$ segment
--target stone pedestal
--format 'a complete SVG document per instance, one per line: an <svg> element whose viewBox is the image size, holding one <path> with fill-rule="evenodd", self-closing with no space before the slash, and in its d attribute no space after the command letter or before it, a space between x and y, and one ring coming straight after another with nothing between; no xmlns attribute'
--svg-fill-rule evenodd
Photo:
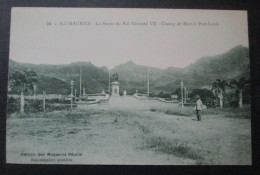
<svg viewBox="0 0 260 175"><path fill-rule="evenodd" d="M119 87L120 83L118 81L114 81L112 84L112 96L119 96Z"/></svg>

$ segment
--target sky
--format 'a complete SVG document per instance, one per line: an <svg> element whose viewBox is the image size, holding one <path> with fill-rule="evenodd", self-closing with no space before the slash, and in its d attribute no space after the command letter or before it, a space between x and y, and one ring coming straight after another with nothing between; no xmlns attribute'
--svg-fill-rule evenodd
<svg viewBox="0 0 260 175"><path fill-rule="evenodd" d="M150 9L124 9L80 8L12 8L11 20L10 45L10 59L18 62L38 64L67 64L82 61L90 62L97 66L104 66L111 68L131 60L137 64L160 68L175 67L185 67L204 56L214 56L225 52L238 45L242 45L248 48L248 35L247 12L243 11L215 10L196 10Z"/></svg>

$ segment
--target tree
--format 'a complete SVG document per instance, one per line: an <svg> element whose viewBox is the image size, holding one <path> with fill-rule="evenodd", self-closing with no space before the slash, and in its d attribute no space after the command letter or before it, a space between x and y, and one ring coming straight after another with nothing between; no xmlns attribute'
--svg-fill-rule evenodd
<svg viewBox="0 0 260 175"><path fill-rule="evenodd" d="M177 98L181 100L181 87L179 87L175 90L175 92L171 94L173 95L177 95L179 97Z"/></svg>
<svg viewBox="0 0 260 175"><path fill-rule="evenodd" d="M225 80L216 79L213 83L212 81L212 86L211 90L213 90L215 94L217 94L218 97L220 101L220 108L223 108L223 100L225 93L225 87L229 85L228 84Z"/></svg>
<svg viewBox="0 0 260 175"><path fill-rule="evenodd" d="M170 94L168 93L166 93L162 91L158 94L158 97L163 98L170 98Z"/></svg>
<svg viewBox="0 0 260 175"><path fill-rule="evenodd" d="M191 99L193 99L190 101L195 102L196 100L195 96L198 95L199 95L203 103L204 104L208 106L206 107L213 107L215 106L215 102L214 104L215 97L212 91L207 89L193 89L191 93L190 94Z"/></svg>
<svg viewBox="0 0 260 175"><path fill-rule="evenodd" d="M245 89L246 86L249 85L249 80L248 80L243 77L238 80L234 80L230 81L229 85L234 88L238 91L239 103L239 108L242 108L243 106L243 93Z"/></svg>
<svg viewBox="0 0 260 175"><path fill-rule="evenodd" d="M37 74L33 71L16 71L12 74L11 74L9 78L11 91L16 93L20 93L22 91L29 93L33 92L33 85L37 83L39 78Z"/></svg>

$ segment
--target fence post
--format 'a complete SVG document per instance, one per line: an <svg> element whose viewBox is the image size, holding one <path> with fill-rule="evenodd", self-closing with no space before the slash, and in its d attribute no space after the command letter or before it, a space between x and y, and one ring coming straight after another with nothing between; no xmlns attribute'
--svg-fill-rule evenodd
<svg viewBox="0 0 260 175"><path fill-rule="evenodd" d="M43 112L45 112L45 91L43 91Z"/></svg>
<svg viewBox="0 0 260 175"><path fill-rule="evenodd" d="M183 93L183 81L181 81L181 101L182 99L181 104L183 108L184 104L182 103L184 103L184 99L182 98L184 98Z"/></svg>
<svg viewBox="0 0 260 175"><path fill-rule="evenodd" d="M186 87L184 87L184 103L186 103L187 96Z"/></svg>
<svg viewBox="0 0 260 175"><path fill-rule="evenodd" d="M24 113L24 107L25 101L23 93L23 91L21 91L20 102L20 106L21 104L20 108L20 112L23 113Z"/></svg>
<svg viewBox="0 0 260 175"><path fill-rule="evenodd" d="M74 82L75 81L71 80L71 95L70 93L71 101L71 110L73 110L73 96L74 98L73 93L73 86Z"/></svg>
<svg viewBox="0 0 260 175"><path fill-rule="evenodd" d="M34 102L36 98L36 85L34 83L33 87L34 93Z"/></svg>

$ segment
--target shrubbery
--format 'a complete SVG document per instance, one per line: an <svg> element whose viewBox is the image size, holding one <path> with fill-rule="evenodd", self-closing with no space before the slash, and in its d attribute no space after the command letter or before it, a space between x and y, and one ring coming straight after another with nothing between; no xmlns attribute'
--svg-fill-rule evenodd
<svg viewBox="0 0 260 175"><path fill-rule="evenodd" d="M71 106L69 105L60 104L62 105L56 105L48 103L46 105L46 111L51 112L49 111L62 110L66 110L71 108ZM73 107L75 107L75 104L73 104Z"/></svg>
<svg viewBox="0 0 260 175"><path fill-rule="evenodd" d="M45 103L45 107L46 111L62 110L69 109L70 109L70 105L69 105L71 102L67 100L61 99L46 99ZM25 113L30 113L43 112L43 102L42 98L41 100L35 99L37 100L29 99L25 99L24 110ZM20 112L20 108L21 106L20 102L20 98L8 97L7 110L7 114L10 114ZM74 104L73 104L74 106L76 105Z"/></svg>
<svg viewBox="0 0 260 175"><path fill-rule="evenodd" d="M70 100L58 99L46 99L46 103L56 103L65 104L69 104L72 102Z"/></svg>
<svg viewBox="0 0 260 175"><path fill-rule="evenodd" d="M239 101L238 97L234 94L225 94L225 97L223 102L225 107L238 107L239 105Z"/></svg>
<svg viewBox="0 0 260 175"><path fill-rule="evenodd" d="M10 114L15 113L20 111L20 98L18 98L8 97L7 108L7 114Z"/></svg>
<svg viewBox="0 0 260 175"><path fill-rule="evenodd" d="M160 92L157 96L157 97L164 98L170 98L171 96L171 94L163 92Z"/></svg>
<svg viewBox="0 0 260 175"><path fill-rule="evenodd" d="M218 104L217 100L218 100L214 95L212 91L207 89L195 89L190 93L189 97L190 95L190 101L188 102L193 103L197 102L196 101L195 96L198 95L200 96L203 103L204 104L208 107L216 107L217 103Z"/></svg>
<svg viewBox="0 0 260 175"><path fill-rule="evenodd" d="M27 99L26 98L25 103L24 109L25 113L33 113L43 111L43 101L41 100L31 100Z"/></svg>

